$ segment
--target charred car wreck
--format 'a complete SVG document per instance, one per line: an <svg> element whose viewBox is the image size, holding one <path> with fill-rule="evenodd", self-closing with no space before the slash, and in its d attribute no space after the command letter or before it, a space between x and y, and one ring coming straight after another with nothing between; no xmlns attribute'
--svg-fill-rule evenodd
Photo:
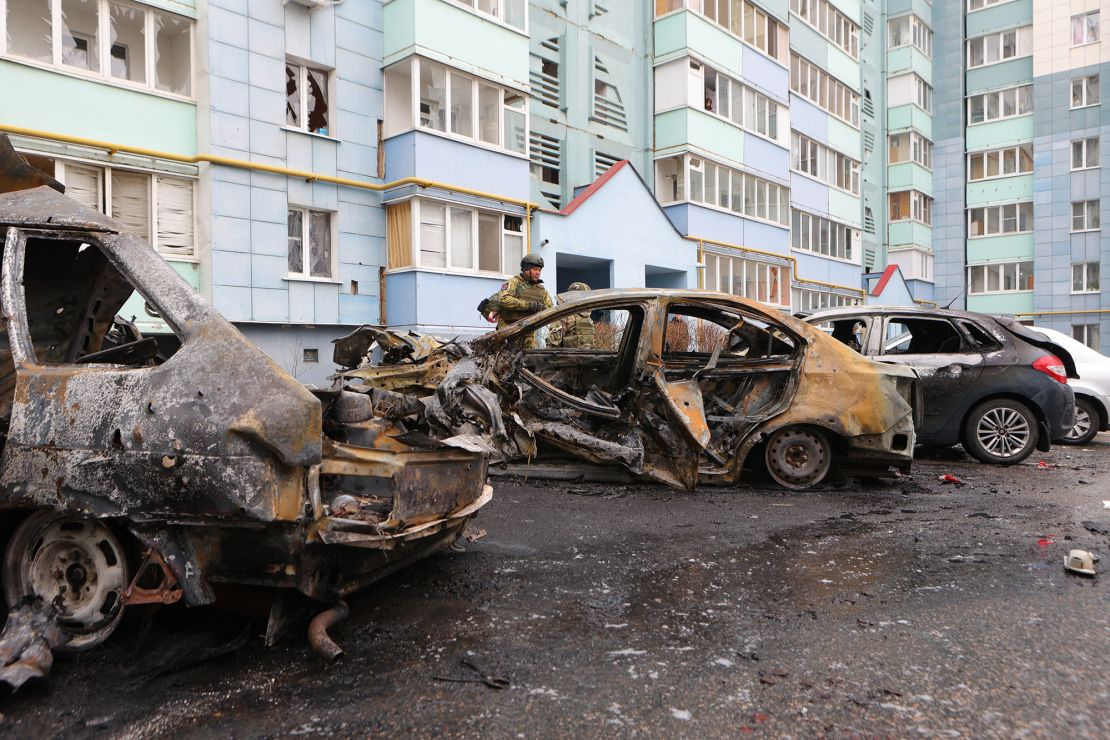
<svg viewBox="0 0 1110 740"><path fill-rule="evenodd" d="M700 291L631 289L566 293L561 304L464 345L365 327L336 342L334 358L348 389L368 395L376 413L410 432L488 453L493 464L562 454L600 466L621 466L635 476L690 490L700 483L732 483L757 462L779 483L793 489L820 484L834 463L844 472L869 476L910 469L918 381L912 369L880 364L862 357L814 328L744 298ZM572 313L592 317L595 339L591 348L524 347L530 333L541 338Z"/></svg>
<svg viewBox="0 0 1110 740"><path fill-rule="evenodd" d="M0 298L5 328L0 349L0 532L3 536L3 591L10 608L33 596L52 606L73 650L97 645L113 632L126 605L147 603L209 604L226 589L246 585L299 593L328 605L414 560L452 544L470 517L490 499L485 455L446 443L404 435L393 421L375 416L366 396L339 390L311 391L283 371L201 298L142 239L122 232L118 224L32 179L4 137L0 139L0 196L0 241L3 245ZM170 326L181 344L167 358L153 338L139 336L115 315L135 292ZM266 636L272 640L281 625L276 607ZM322 652L329 647L326 632L312 631Z"/></svg>

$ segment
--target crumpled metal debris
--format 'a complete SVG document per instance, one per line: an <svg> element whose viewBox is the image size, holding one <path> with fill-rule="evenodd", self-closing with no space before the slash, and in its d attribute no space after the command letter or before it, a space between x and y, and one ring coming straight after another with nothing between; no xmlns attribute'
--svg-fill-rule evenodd
<svg viewBox="0 0 1110 740"><path fill-rule="evenodd" d="M0 637L0 684L5 684L15 691L29 681L47 678L53 663L53 649L65 644L69 640L58 624L54 607L40 599L27 599L11 609Z"/></svg>

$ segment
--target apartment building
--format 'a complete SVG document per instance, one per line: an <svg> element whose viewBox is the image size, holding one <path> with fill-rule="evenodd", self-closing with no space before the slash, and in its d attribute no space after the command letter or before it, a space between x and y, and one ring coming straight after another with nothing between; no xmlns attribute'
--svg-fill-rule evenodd
<svg viewBox="0 0 1110 740"><path fill-rule="evenodd" d="M975 310L1016 315L1019 319L1059 329L1098 349L1104 332L1101 265L1108 245L1101 232L1102 196L1106 189L1100 140L1108 120L1101 104L1101 71L1108 58L1101 37L1101 20L1110 9L1098 1L1053 2L1049 0L938 0L933 7L938 42L936 76L952 83L938 90L936 173L938 211L936 217L937 300Z"/></svg>

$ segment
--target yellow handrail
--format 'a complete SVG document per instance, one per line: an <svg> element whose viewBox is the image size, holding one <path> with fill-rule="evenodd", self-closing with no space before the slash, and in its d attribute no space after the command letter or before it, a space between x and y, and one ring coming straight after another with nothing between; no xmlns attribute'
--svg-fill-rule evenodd
<svg viewBox="0 0 1110 740"><path fill-rule="evenodd" d="M209 154L185 155L144 148L0 123L0 131L19 135L68 143L106 150L111 155L120 152L189 164L206 163L264 172L374 191L382 191L410 184L425 188L434 188L467 195L487 198L524 207L526 214L526 243L531 251L531 214L539 205L523 199L501 196L483 191L458 186L418 177L408 177L385 183L374 183L299 170L278 166Z"/></svg>

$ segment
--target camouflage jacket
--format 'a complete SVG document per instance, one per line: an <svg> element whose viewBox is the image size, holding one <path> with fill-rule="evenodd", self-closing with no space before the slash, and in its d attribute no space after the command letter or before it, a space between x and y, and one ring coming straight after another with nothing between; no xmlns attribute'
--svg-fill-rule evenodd
<svg viewBox="0 0 1110 740"><path fill-rule="evenodd" d="M543 284L542 280L532 283L520 275L516 275L509 279L491 302L499 314L498 328L502 327L545 309L553 306L552 300Z"/></svg>
<svg viewBox="0 0 1110 740"><path fill-rule="evenodd" d="M594 349L594 327L588 312L582 312L565 317L553 325L547 341L548 346L554 347Z"/></svg>

